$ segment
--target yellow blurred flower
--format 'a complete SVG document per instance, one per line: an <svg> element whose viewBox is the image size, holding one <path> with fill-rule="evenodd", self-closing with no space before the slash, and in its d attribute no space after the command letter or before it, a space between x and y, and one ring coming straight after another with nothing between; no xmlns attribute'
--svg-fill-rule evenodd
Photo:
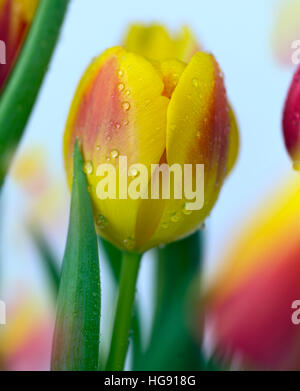
<svg viewBox="0 0 300 391"><path fill-rule="evenodd" d="M293 57L300 59L300 55L296 53L297 49L299 54L300 43L300 4L299 0L285 0L280 3L276 13L276 18L272 34L272 46L275 57L280 64L287 66L292 66L297 65L293 59Z"/></svg>
<svg viewBox="0 0 300 391"><path fill-rule="evenodd" d="M14 302L10 304L7 310L7 324L0 327L0 365L3 370L16 371L27 371L50 370L50 365L51 349L54 324L54 318L44 309L42 304L37 299L25 292L18 290L18 296Z"/></svg>

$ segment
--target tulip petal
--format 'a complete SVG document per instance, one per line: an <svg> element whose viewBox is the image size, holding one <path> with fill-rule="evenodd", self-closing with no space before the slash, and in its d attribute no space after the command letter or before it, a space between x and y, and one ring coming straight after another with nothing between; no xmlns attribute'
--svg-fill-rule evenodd
<svg viewBox="0 0 300 391"><path fill-rule="evenodd" d="M294 162L296 167L299 167L300 163L300 65L294 76L288 95L285 106L283 117L283 128L285 143L287 149L290 155Z"/></svg>
<svg viewBox="0 0 300 391"><path fill-rule="evenodd" d="M177 59L186 62L188 62L191 58L200 48L191 30L186 26L183 27L180 32L173 37L172 37L163 25L154 24L149 26L139 25L132 25L128 31L124 41L124 45L128 50L139 54L152 60L163 61L169 59Z"/></svg>
<svg viewBox="0 0 300 391"><path fill-rule="evenodd" d="M121 156L126 156L128 168L133 164L144 164L150 172L151 163L159 162L165 148L166 116L169 99L163 96L164 85L159 74L150 62L136 54L126 52L121 46L107 51L97 59L93 63L86 72L79 86L73 102L65 133L65 150L66 164L69 180L71 173L71 152L74 141L78 137L81 143L85 161L90 162L93 166L89 171L88 180L91 190L96 220L106 221L105 227L98 226L99 232L119 247L124 247L124 239L129 247L133 247L136 240L136 218L141 200L123 199L115 199L99 200L96 193L97 185L100 179L97 175L97 166L102 163L111 163L116 165L118 182L118 163ZM148 181L141 187L147 186Z"/></svg>
<svg viewBox="0 0 300 391"><path fill-rule="evenodd" d="M192 59L183 72L174 91L168 107L167 124L167 131L166 156L169 166L175 163L182 165L187 164L204 164L205 178L205 184L204 205L202 209L190 213L185 210L186 199L180 200L168 200L165 204L165 208L160 225L151 240L151 244L163 243L186 235L194 231L209 213L216 200L227 171L227 162L229 139L229 124L228 105L224 86L223 77L213 56L199 51Z"/></svg>
<svg viewBox="0 0 300 391"><path fill-rule="evenodd" d="M239 147L240 143L239 136L237 121L233 110L231 106L229 105L230 130L229 141L229 147L227 163L227 173L230 173L234 166L238 157Z"/></svg>

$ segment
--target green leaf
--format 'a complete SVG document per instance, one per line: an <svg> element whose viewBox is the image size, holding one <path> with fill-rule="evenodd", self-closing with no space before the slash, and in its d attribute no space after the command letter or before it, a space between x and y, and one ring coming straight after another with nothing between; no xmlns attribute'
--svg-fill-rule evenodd
<svg viewBox="0 0 300 391"><path fill-rule="evenodd" d="M0 189L2 185L7 171L15 150L21 138L26 125L35 102L42 82L50 61L69 2L69 0L41 0L38 9L22 50L11 75L6 85L0 100Z"/></svg>
<svg viewBox="0 0 300 391"><path fill-rule="evenodd" d="M137 370L197 370L201 368L203 364L199 346L193 338L190 326L189 312L187 308L191 286L194 280L198 276L202 257L202 238L203 232L199 231L187 238L167 245L165 247L156 249L157 257L157 285L156 290L157 294L155 314L151 339L147 350L145 354L138 362L135 368Z"/></svg>
<svg viewBox="0 0 300 391"><path fill-rule="evenodd" d="M100 277L97 238L94 225L91 201L88 193L86 177L82 169L82 158L76 141L74 156L74 173L72 189L71 206L69 228L65 252L63 262L61 279L58 297L57 314L52 355L52 370L97 370L98 366L100 318Z"/></svg>

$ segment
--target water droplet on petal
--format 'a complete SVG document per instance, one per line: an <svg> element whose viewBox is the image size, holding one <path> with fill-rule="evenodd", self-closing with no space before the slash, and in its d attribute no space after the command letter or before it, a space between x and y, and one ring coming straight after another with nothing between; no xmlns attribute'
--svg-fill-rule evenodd
<svg viewBox="0 0 300 391"><path fill-rule="evenodd" d="M110 153L110 155L112 159L116 159L119 155L119 152L118 151L114 149L114 151L113 149Z"/></svg>
<svg viewBox="0 0 300 391"><path fill-rule="evenodd" d="M93 170L93 165L91 161L87 161L86 163L85 161L84 168L84 172L88 175L92 174Z"/></svg>
<svg viewBox="0 0 300 391"><path fill-rule="evenodd" d="M161 225L163 229L167 229L169 227L168 222L165 221L161 223L163 224Z"/></svg>
<svg viewBox="0 0 300 391"><path fill-rule="evenodd" d="M105 229L107 227L108 223L107 219L103 215L99 215L96 221L97 226L101 229Z"/></svg>
<svg viewBox="0 0 300 391"><path fill-rule="evenodd" d="M118 85L118 89L120 92L124 90L125 87L123 83L119 83Z"/></svg>
<svg viewBox="0 0 300 391"><path fill-rule="evenodd" d="M171 222L176 223L180 220L180 214L177 212L173 212L172 211L171 216L170 218Z"/></svg>
<svg viewBox="0 0 300 391"><path fill-rule="evenodd" d="M126 126L130 123L129 122L126 118L123 122L123 125Z"/></svg>
<svg viewBox="0 0 300 391"><path fill-rule="evenodd" d="M136 177L138 174L138 170L136 168L132 167L129 169L128 175L131 177Z"/></svg>
<svg viewBox="0 0 300 391"><path fill-rule="evenodd" d="M193 78L192 83L195 88L198 88L199 84L199 82L197 78Z"/></svg>
<svg viewBox="0 0 300 391"><path fill-rule="evenodd" d="M124 72L121 68L118 72L118 74L121 78L124 74Z"/></svg>
<svg viewBox="0 0 300 391"><path fill-rule="evenodd" d="M116 122L115 125L116 128L119 129L120 129L121 126L120 123Z"/></svg>
<svg viewBox="0 0 300 391"><path fill-rule="evenodd" d="M124 111L128 111L130 109L130 105L129 102L123 102L122 105L122 107Z"/></svg>
<svg viewBox="0 0 300 391"><path fill-rule="evenodd" d="M131 250L133 250L135 246L135 240L131 237L128 238L123 241L123 243L126 249Z"/></svg>
<svg viewBox="0 0 300 391"><path fill-rule="evenodd" d="M183 209L182 211L184 215L188 215L187 216L192 214L192 210L187 209L187 204L184 204Z"/></svg>

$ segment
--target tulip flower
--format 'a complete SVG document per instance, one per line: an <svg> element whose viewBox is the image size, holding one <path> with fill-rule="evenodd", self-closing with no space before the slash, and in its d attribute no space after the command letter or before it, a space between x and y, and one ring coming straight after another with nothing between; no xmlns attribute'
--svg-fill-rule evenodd
<svg viewBox="0 0 300 391"><path fill-rule="evenodd" d="M87 177L98 233L120 248L128 251L143 252L149 248L181 238L195 231L210 212L217 198L225 178L234 163L237 149L237 129L233 113L228 104L224 83L223 75L213 55L198 51L187 64L177 59L159 60L154 61L120 47L115 47L106 51L89 66L80 83L74 98L65 130L64 143L65 164L69 183L71 186L72 174L72 156L75 140L79 140L85 163L84 167ZM174 196L169 199L144 199L148 186L158 172L151 172L151 165L165 163L171 166L177 163L181 168L186 164L204 164L204 198L203 207L198 210L188 210L186 196L179 200ZM100 199L104 190L98 192L100 180L105 175L98 170L99 166L107 163L116 165L116 182L122 181L117 196ZM135 184L135 180L140 180L138 192L142 194L139 199L124 199L124 192ZM148 177L140 179L138 174L141 164L147 169ZM124 167L122 158L127 157L128 175L122 172Z"/></svg>
<svg viewBox="0 0 300 391"><path fill-rule="evenodd" d="M300 160L300 99L300 65L294 76L287 98L285 105L283 117L283 129L285 144L289 154L294 162L295 168L299 168Z"/></svg>
<svg viewBox="0 0 300 391"><path fill-rule="evenodd" d="M1 369L8 371L42 371L49 370L50 366L50 362L52 339L54 322L51 316L43 309L42 305L30 296L23 296L20 300L20 294L17 301L13 305L8 307L7 324L0 327L0 361Z"/></svg>
<svg viewBox="0 0 300 391"><path fill-rule="evenodd" d="M0 65L0 90L2 89L4 84L8 77L23 43L34 16L38 4L38 0L0 0L0 41L5 44L2 45L3 51L3 60Z"/></svg>
<svg viewBox="0 0 300 391"><path fill-rule="evenodd" d="M275 370L300 370L300 357L299 353L300 327L293 319L297 314L297 302L300 298L300 244L299 240L300 232L300 181L295 173L292 178L282 185L278 194L264 204L259 213L255 215L250 225L228 252L225 258L224 265L208 291L205 299L207 331L212 339L212 347L220 357L239 362L241 366L245 368Z"/></svg>

